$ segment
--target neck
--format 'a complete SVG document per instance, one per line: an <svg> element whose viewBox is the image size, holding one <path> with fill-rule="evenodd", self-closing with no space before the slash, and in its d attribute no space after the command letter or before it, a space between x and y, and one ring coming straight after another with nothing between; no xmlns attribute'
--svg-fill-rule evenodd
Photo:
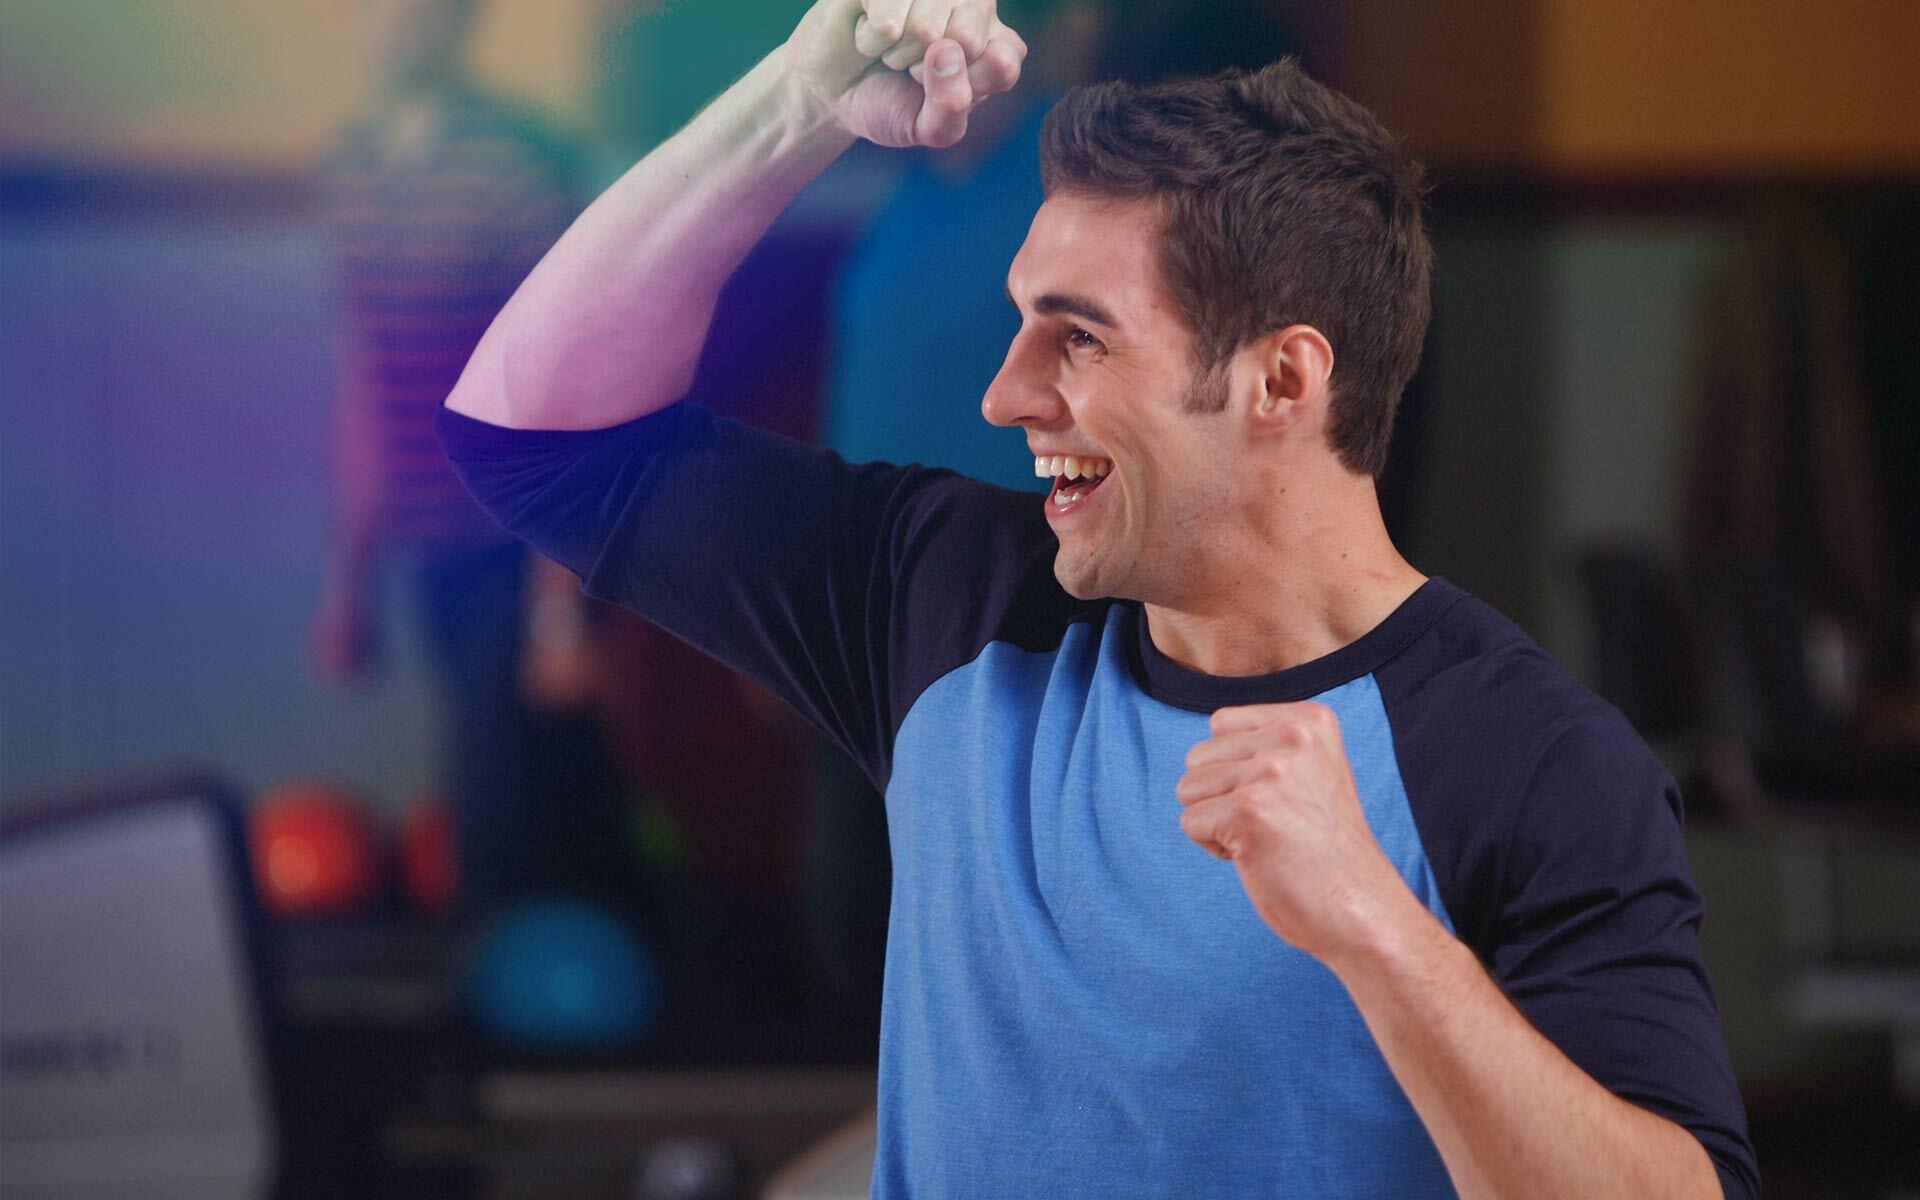
<svg viewBox="0 0 1920 1200"><path fill-rule="evenodd" d="M1427 579L1403 559L1386 533L1372 480L1335 467L1305 480L1296 470L1267 482L1266 493L1283 501L1210 550L1208 558L1221 566L1194 573L1200 586L1174 604L1145 604L1149 633L1157 649L1173 662L1207 674L1229 676L1268 674L1312 661L1353 642L1382 622Z"/></svg>

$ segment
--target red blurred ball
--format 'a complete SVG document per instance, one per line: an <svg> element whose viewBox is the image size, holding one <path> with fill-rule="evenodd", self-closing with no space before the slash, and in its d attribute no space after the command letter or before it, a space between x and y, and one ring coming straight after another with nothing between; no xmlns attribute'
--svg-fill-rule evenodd
<svg viewBox="0 0 1920 1200"><path fill-rule="evenodd" d="M399 836L399 867L402 885L409 899L417 910L428 916L443 917L452 911L457 901L459 881L454 821L451 807L441 795L431 791L423 791L415 795L402 821Z"/></svg>
<svg viewBox="0 0 1920 1200"><path fill-rule="evenodd" d="M250 818L250 845L257 886L266 908L279 915L293 917L346 915L362 910L373 901L379 891L382 857L378 828L359 796L344 786L326 779L299 779L280 784L259 796Z"/></svg>

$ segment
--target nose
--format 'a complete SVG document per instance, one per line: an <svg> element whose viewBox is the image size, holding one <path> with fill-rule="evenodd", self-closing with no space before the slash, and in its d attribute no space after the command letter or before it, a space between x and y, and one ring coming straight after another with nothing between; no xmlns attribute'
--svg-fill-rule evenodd
<svg viewBox="0 0 1920 1200"><path fill-rule="evenodd" d="M994 426L1045 426L1060 420L1067 411L1054 374L1042 360L1043 348L1024 333L1015 336L1001 368L983 396L981 407L983 417Z"/></svg>

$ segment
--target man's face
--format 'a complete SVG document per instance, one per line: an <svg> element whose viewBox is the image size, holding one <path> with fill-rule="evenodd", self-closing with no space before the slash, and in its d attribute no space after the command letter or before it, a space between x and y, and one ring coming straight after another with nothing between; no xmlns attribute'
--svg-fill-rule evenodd
<svg viewBox="0 0 1920 1200"><path fill-rule="evenodd" d="M1225 378L1200 378L1187 321L1163 286L1159 262L1160 218L1151 201L1117 201L1059 193L1042 204L1008 273L1008 289L1023 319L1003 366L983 399L982 412L992 424L1025 428L1029 449L1039 459L1078 456L1082 472L1105 472L1091 483L1066 479L1058 461L1041 463L1035 473L1054 476L1054 489L1044 502L1059 543L1055 574L1068 593L1083 598L1114 596L1172 605L1204 585L1211 554L1235 514L1258 500L1235 492L1235 466L1241 452L1231 411L1198 415L1190 410L1195 392L1227 387Z"/></svg>

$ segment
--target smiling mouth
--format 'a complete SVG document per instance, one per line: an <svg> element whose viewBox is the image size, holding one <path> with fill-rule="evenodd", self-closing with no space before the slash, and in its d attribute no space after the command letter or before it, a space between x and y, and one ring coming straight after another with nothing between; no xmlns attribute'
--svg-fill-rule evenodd
<svg viewBox="0 0 1920 1200"><path fill-rule="evenodd" d="M1054 490L1046 495L1046 502L1052 511L1063 513L1081 505L1107 480L1104 474L1070 479L1062 473L1054 475Z"/></svg>
<svg viewBox="0 0 1920 1200"><path fill-rule="evenodd" d="M1053 487L1049 495L1049 512L1064 513L1075 509L1103 484L1113 467L1109 460L1075 456L1040 456L1035 459L1036 474L1053 476Z"/></svg>

